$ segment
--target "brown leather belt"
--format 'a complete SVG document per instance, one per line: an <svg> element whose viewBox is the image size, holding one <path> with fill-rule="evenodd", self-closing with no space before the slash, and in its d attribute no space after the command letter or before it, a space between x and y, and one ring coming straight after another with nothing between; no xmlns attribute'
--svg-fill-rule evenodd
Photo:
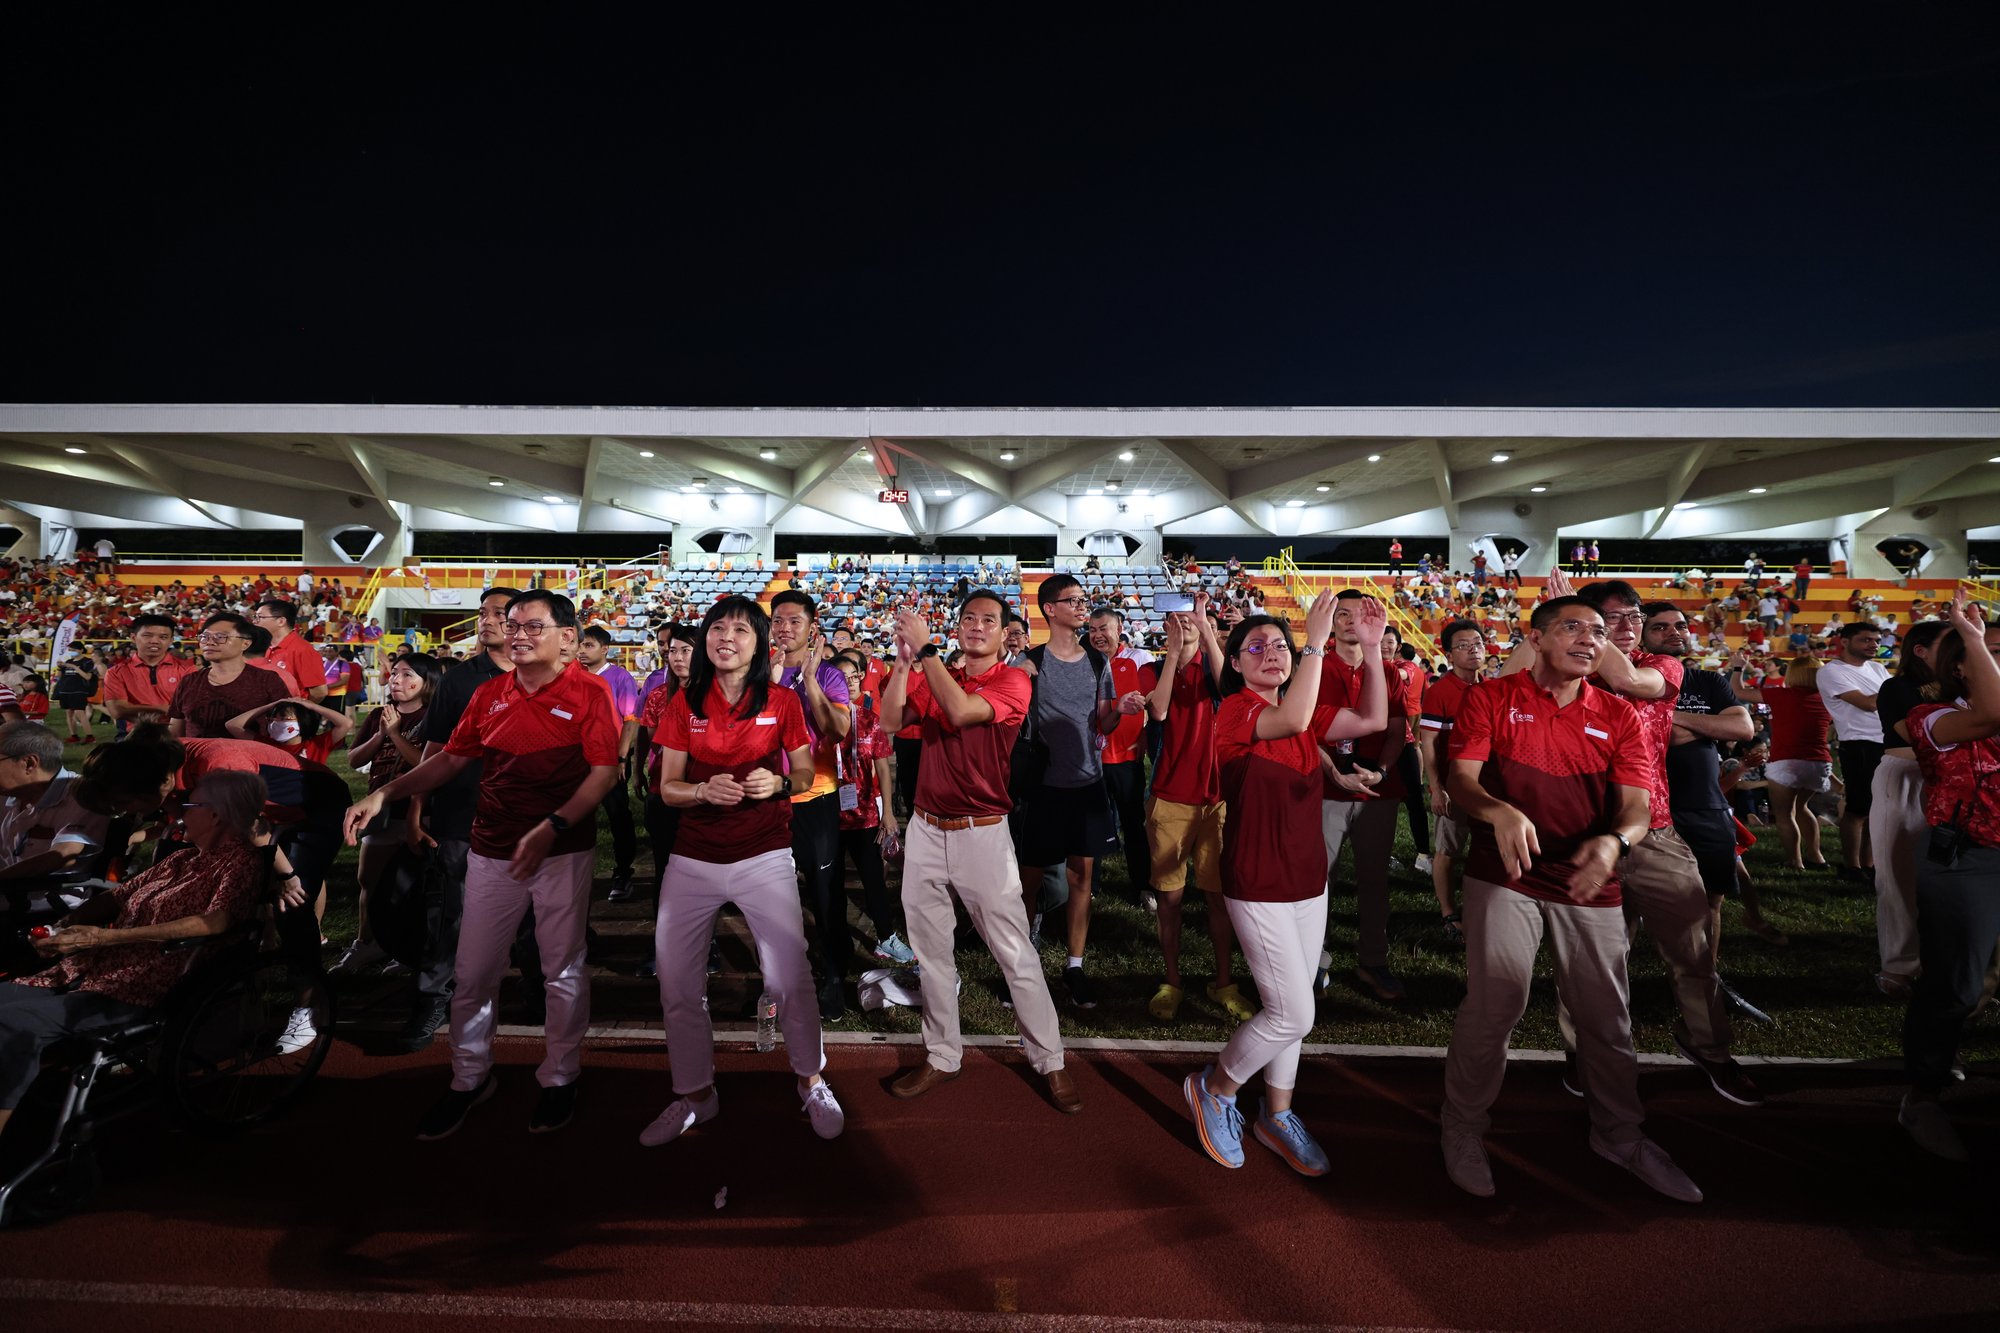
<svg viewBox="0 0 2000 1333"><path fill-rule="evenodd" d="M1004 822L1007 816L999 815L972 817L941 817L922 810L915 810L916 816L932 826L944 831L958 831L979 827L987 827Z"/></svg>

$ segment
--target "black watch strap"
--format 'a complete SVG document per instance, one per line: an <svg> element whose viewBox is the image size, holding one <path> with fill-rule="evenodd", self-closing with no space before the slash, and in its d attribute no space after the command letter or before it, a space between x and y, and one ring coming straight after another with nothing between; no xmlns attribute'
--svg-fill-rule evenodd
<svg viewBox="0 0 2000 1333"><path fill-rule="evenodd" d="M546 816L548 822L554 827L559 834L569 831L572 826L570 822L555 812Z"/></svg>
<svg viewBox="0 0 2000 1333"><path fill-rule="evenodd" d="M1614 832L1610 834L1619 842L1621 849L1621 858L1629 856L1632 850L1632 843L1621 833Z"/></svg>

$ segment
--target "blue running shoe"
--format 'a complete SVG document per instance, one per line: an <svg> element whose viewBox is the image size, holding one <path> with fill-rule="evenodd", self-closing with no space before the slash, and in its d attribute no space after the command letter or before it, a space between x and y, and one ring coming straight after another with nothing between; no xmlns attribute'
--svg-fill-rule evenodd
<svg viewBox="0 0 2000 1333"><path fill-rule="evenodd" d="M874 951L876 957L899 967L907 967L913 965L916 961L914 953L908 945L900 939L898 933L894 933L879 942Z"/></svg>
<svg viewBox="0 0 2000 1333"><path fill-rule="evenodd" d="M1255 1139L1280 1156L1299 1174L1310 1177L1324 1176L1330 1172L1330 1164L1324 1152L1292 1110L1270 1113L1260 1100L1259 1114L1253 1129Z"/></svg>
<svg viewBox="0 0 2000 1333"><path fill-rule="evenodd" d="M1234 1098L1224 1098L1208 1092L1207 1080L1214 1067L1209 1066L1199 1073L1189 1075L1184 1081L1184 1094L1196 1125L1201 1146L1216 1161L1225 1167L1240 1168L1244 1161L1242 1142L1243 1118Z"/></svg>

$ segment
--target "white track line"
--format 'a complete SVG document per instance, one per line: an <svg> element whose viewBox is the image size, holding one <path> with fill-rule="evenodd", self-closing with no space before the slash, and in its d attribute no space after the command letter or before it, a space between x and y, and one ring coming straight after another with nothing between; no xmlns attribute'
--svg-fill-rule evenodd
<svg viewBox="0 0 2000 1333"><path fill-rule="evenodd" d="M1461 1333L1466 1331L1392 1326L1272 1323L1223 1320L855 1308L592 1299L524 1298L454 1294L418 1294L22 1279L0 1279L0 1300L85 1304L405 1315L415 1318L500 1318L557 1321L622 1321L803 1328L832 1327L892 1330L941 1330L951 1333L1248 1333Z"/></svg>

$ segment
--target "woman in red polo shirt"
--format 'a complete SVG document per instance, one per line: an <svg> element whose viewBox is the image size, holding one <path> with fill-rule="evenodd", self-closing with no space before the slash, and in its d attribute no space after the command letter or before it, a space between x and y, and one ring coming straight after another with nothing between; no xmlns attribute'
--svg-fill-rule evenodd
<svg viewBox="0 0 2000 1333"><path fill-rule="evenodd" d="M1937 1099L1950 1082L1964 1024L1981 997L1985 969L2000 940L2000 625L1987 626L1972 618L1961 595L1951 606L1950 619L1956 633L1940 640L1933 658L1934 681L1924 687L1924 699L1895 727L1913 746L1925 781L1925 813L1932 830L1917 869L1917 920L1922 970L1912 994L1904 1029L1904 1056L1911 1087L1900 1108L1899 1120L1919 1146L1950 1161L1965 1162L1971 1158Z"/></svg>
<svg viewBox="0 0 2000 1333"><path fill-rule="evenodd" d="M797 692L772 688L769 617L754 600L733 595L718 602L705 616L687 687L675 695L654 738L660 754L659 798L684 813L664 872L655 932L655 947L675 1099L639 1136L643 1146L663 1145L718 1114L704 962L716 917L724 903L734 903L743 913L757 948L765 989L776 1001L787 1052L814 1132L831 1140L844 1128L844 1113L823 1077L822 1033L807 950L790 832L792 774L810 775L815 761Z"/></svg>
<svg viewBox="0 0 2000 1333"><path fill-rule="evenodd" d="M1827 869L1820 845L1820 825L1809 807L1810 796L1830 789L1832 768L1828 735L1831 719L1815 683L1820 662L1808 654L1795 657L1786 667L1781 684L1750 685L1746 677L1747 659L1740 652L1731 662L1732 687L1740 700L1764 704L1771 712L1771 756L1765 767L1773 815L1787 860L1793 869Z"/></svg>
<svg viewBox="0 0 2000 1333"><path fill-rule="evenodd" d="M1264 1097L1254 1136L1303 1175L1325 1175L1329 1169L1325 1154L1291 1109L1301 1044L1314 1019L1313 982L1327 926L1326 852L1318 836L1321 796L1320 744L1381 732L1388 722L1386 674L1379 648L1387 618L1380 602L1364 597L1357 628L1365 655L1359 708L1318 705L1319 681L1337 600L1329 588L1312 602L1296 669L1285 622L1269 616L1247 617L1229 636L1215 741L1228 817L1223 830L1222 875L1229 917L1264 1006L1254 1018L1237 1028L1215 1064L1187 1078L1183 1087L1204 1151L1226 1167L1243 1165L1243 1119L1235 1100L1243 1083L1263 1071Z"/></svg>

